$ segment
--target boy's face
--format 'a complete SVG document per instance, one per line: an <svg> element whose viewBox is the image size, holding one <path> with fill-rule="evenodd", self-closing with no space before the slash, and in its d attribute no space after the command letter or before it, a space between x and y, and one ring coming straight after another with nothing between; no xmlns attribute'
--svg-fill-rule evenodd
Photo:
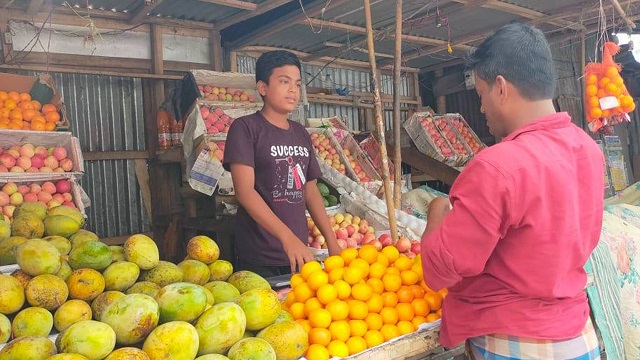
<svg viewBox="0 0 640 360"><path fill-rule="evenodd" d="M274 68L269 79L269 84L259 81L257 85L259 93L263 96L264 102L279 113L284 114L288 114L292 112L296 109L299 100L301 83L301 76L300 71L295 65L285 65L285 66Z"/></svg>

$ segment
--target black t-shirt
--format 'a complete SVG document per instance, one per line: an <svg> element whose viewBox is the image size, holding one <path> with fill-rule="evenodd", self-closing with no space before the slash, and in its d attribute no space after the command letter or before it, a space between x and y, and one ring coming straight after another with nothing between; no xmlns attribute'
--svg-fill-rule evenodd
<svg viewBox="0 0 640 360"><path fill-rule="evenodd" d="M224 167L229 172L231 163L239 163L253 167L255 172L255 189L278 218L286 224L301 241L306 244L308 235L308 230L305 212L304 183L321 177L321 171L314 152L309 134L301 124L289 120L289 130L281 129L268 122L260 112L236 119L230 127L227 137L224 159ZM284 252L281 242L254 221L242 207L238 211L235 230L236 252L239 259L263 266L284 266L289 264L288 258Z"/></svg>

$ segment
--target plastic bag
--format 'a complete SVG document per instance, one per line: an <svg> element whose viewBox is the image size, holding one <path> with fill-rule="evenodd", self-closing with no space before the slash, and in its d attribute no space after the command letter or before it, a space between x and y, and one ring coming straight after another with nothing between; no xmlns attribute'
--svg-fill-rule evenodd
<svg viewBox="0 0 640 360"><path fill-rule="evenodd" d="M586 115L591 132L596 132L625 121L629 122L630 118L627 114L634 111L635 107L633 99L629 94L620 73L620 66L614 62L613 56L619 52L620 48L618 45L612 42L606 42L603 47L602 63L590 63L585 66L585 101Z"/></svg>

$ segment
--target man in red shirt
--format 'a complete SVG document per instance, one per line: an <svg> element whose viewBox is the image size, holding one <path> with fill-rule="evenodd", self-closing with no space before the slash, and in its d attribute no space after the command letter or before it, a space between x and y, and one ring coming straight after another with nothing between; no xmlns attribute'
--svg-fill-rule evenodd
<svg viewBox="0 0 640 360"><path fill-rule="evenodd" d="M484 41L468 58L468 66L475 71L476 90L481 99L481 111L486 114L488 126L492 134L503 138L502 142L479 153L466 167L452 186L449 200L440 197L430 204L427 228L422 239L422 255L425 281L432 289L449 288L448 295L444 303L441 341L444 346L454 346L466 341L477 359L596 359L600 356L595 332L589 318L589 305L584 289L587 277L583 267L599 239L603 212L603 156L595 143L584 131L573 124L568 113L557 113L552 102L556 86L556 74L551 52L542 32L528 25L509 24Z"/></svg>

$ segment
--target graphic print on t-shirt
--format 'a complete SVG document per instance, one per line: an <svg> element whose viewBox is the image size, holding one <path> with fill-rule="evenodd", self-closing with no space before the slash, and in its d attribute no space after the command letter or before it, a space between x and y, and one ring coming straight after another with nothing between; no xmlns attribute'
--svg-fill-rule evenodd
<svg viewBox="0 0 640 360"><path fill-rule="evenodd" d="M301 203L304 199L303 187L306 182L303 166L305 167L308 162L309 152L308 148L302 146L272 145L270 151L270 153L275 162L276 182L272 195L274 202Z"/></svg>

